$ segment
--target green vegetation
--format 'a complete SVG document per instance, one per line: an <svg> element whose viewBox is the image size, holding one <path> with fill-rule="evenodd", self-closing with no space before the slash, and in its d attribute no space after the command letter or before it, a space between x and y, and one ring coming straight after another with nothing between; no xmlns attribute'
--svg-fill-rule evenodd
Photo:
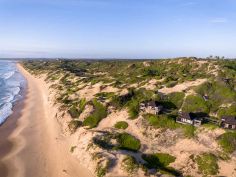
<svg viewBox="0 0 236 177"><path fill-rule="evenodd" d="M101 92L99 93L98 93L95 95L97 98L110 99L116 94L112 92Z"/></svg>
<svg viewBox="0 0 236 177"><path fill-rule="evenodd" d="M168 100L172 103L179 109L180 109L183 103L183 98L184 100L185 94L182 92L173 92L175 93L168 94Z"/></svg>
<svg viewBox="0 0 236 177"><path fill-rule="evenodd" d="M99 163L98 163L95 171L97 175L97 177L104 177L106 174L108 170L109 164L110 163L109 160L108 161L107 160L105 164Z"/></svg>
<svg viewBox="0 0 236 177"><path fill-rule="evenodd" d="M165 85L167 86L165 87L169 88L173 87L179 83L176 81L171 81Z"/></svg>
<svg viewBox="0 0 236 177"><path fill-rule="evenodd" d="M219 137L218 142L220 146L221 146L224 151L224 152L229 153L234 153L232 152L236 151L236 132L227 132L225 133Z"/></svg>
<svg viewBox="0 0 236 177"><path fill-rule="evenodd" d="M190 125L184 125L177 123L176 122L174 117L166 115L155 115L147 114L143 116L147 119L147 120L150 125L155 127L156 128L173 129L171 130L177 129L179 128L183 130L184 134L187 138L191 138L195 136L195 132L196 128L194 126Z"/></svg>
<svg viewBox="0 0 236 177"><path fill-rule="evenodd" d="M84 98L80 100L79 105L80 113L82 113L85 108L86 104L87 104L86 99L85 100Z"/></svg>
<svg viewBox="0 0 236 177"><path fill-rule="evenodd" d="M72 106L68 111L68 112L72 118L78 118L80 115L80 113L78 109L74 106Z"/></svg>
<svg viewBox="0 0 236 177"><path fill-rule="evenodd" d="M117 122L114 126L115 128L120 129L126 129L128 127L128 123L124 121L119 121L121 122Z"/></svg>
<svg viewBox="0 0 236 177"><path fill-rule="evenodd" d="M187 138L193 138L195 135L196 127L195 127L191 125L183 125L182 128L184 129L184 133Z"/></svg>
<svg viewBox="0 0 236 177"><path fill-rule="evenodd" d="M128 109L129 117L130 119L134 119L138 117L139 113L139 106L141 102L148 100L156 100L158 96L154 91L147 90L142 88L140 89L134 89L132 87L126 95L118 96L116 96L116 95L112 98L111 103L115 107L120 109L125 107Z"/></svg>
<svg viewBox="0 0 236 177"><path fill-rule="evenodd" d="M188 96L187 96L184 103L183 108L182 108L184 112L191 112L196 113L200 112L205 113L209 113L209 108L207 103L201 96L197 95L190 95Z"/></svg>
<svg viewBox="0 0 236 177"><path fill-rule="evenodd" d="M98 135L93 137L92 139L94 144L103 149L110 150L114 150L118 149L118 145L117 144L113 144L112 141L112 140L117 141L118 137L118 134L116 133L105 132L101 135Z"/></svg>
<svg viewBox="0 0 236 177"><path fill-rule="evenodd" d="M218 128L219 128L219 126L215 124L210 123L206 123L202 125L204 127L210 130L214 130Z"/></svg>
<svg viewBox="0 0 236 177"><path fill-rule="evenodd" d="M52 88L57 90L56 104L59 104L60 109L69 113L73 119L68 125L72 133L81 125L91 128L97 127L100 121L107 116L107 107L112 106L116 109L127 109L131 120L139 116L139 107L140 103L151 100L159 102L164 108L158 116L148 114L144 116L149 125L157 128L175 130L181 130L184 135L189 138L194 137L196 128L190 125L184 125L174 122L181 107L184 112L201 113L204 115L216 115L217 120L223 115L229 115L236 116L236 60L205 60L201 63L197 58L179 58L174 60L107 60L103 61L95 60L91 61L85 60L62 60L24 61L23 63L25 68L35 75L46 74L46 82L53 82ZM118 133L114 131L113 133L105 132L101 132L93 138L93 144L110 151L123 149L133 151L138 151L141 145L140 141L131 135L124 133ZM174 161L174 157L163 154L142 155L147 162L146 166L155 168L162 173L166 173L177 176L178 172L168 166L172 162ZM166 87L173 87L177 84L204 78L208 78L207 82L195 88L196 94L187 96L185 101L185 93L177 92L166 95L157 92L159 88ZM88 103L84 99L80 97L79 91L85 87L99 82L104 84L99 88L103 90L107 84L121 90L116 93L101 92L94 95L97 98ZM217 174L218 169L217 162L217 158L211 154L205 154L197 156L196 160L203 175L212 175ZM223 150L219 158L226 159L235 151L236 143L236 133L232 132L227 132L218 138L218 142ZM125 157L124 162L127 168L126 171L134 173L138 165L136 161L133 157ZM78 119L81 113L84 111L86 104L91 104L95 110L81 123ZM98 164L96 172L98 176L104 176L108 168L108 164ZM118 122L113 126L118 129L126 129L129 125L125 122ZM149 84L151 80L156 81L152 89L142 87ZM209 123L204 126L211 130L217 127ZM128 89L128 93L124 95L119 94L124 89Z"/></svg>
<svg viewBox="0 0 236 177"><path fill-rule="evenodd" d="M82 122L78 120L73 120L71 121L70 122L68 125L69 129L73 134L77 129L78 127L82 126Z"/></svg>
<svg viewBox="0 0 236 177"><path fill-rule="evenodd" d="M131 101L127 104L129 116L130 119L136 119L138 117L139 113L139 102L137 100L133 100Z"/></svg>
<svg viewBox="0 0 236 177"><path fill-rule="evenodd" d="M121 165L124 170L130 174L134 174L136 171L137 173L137 171L139 167L139 165L134 157L132 156L127 155L122 161L122 164Z"/></svg>
<svg viewBox="0 0 236 177"><path fill-rule="evenodd" d="M196 88L196 92L200 94L202 96L207 95L209 99L208 99L207 103L210 110L210 112L217 113L218 110L219 117L220 116L224 114L236 115L235 104L233 107L229 108L221 108L221 105L235 103L236 97L236 93L232 87L231 88L230 83L227 83L221 80L216 80L218 81L207 82Z"/></svg>
<svg viewBox="0 0 236 177"><path fill-rule="evenodd" d="M115 133L105 132L101 135L100 135L93 137L93 143L101 148L109 150L122 150L137 151L140 149L141 145L139 140L133 136L127 133ZM114 141L116 142L114 145Z"/></svg>
<svg viewBox="0 0 236 177"><path fill-rule="evenodd" d="M154 126L156 128L160 128L173 129L177 129L179 126L172 117L168 117L167 115L157 115L147 114L143 116L146 118L150 125Z"/></svg>
<svg viewBox="0 0 236 177"><path fill-rule="evenodd" d="M168 174L178 176L180 175L180 173L174 169L170 167L169 168L169 164L174 162L176 158L175 157L168 154L162 153L156 153L154 154L143 154L142 157L147 163L145 165L147 168L152 169L157 169L159 171L163 174Z"/></svg>
<svg viewBox="0 0 236 177"><path fill-rule="evenodd" d="M228 107L228 106L223 108L219 108L217 113L218 117L225 116L223 115L232 116L236 116L236 104L235 103L233 104L232 105Z"/></svg>
<svg viewBox="0 0 236 177"><path fill-rule="evenodd" d="M145 155L145 153L142 157L147 163L148 168L154 168L167 167L170 163L174 162L176 158L168 154L160 153L155 153L157 154Z"/></svg>
<svg viewBox="0 0 236 177"><path fill-rule="evenodd" d="M204 175L208 176L209 175L216 175L218 173L219 167L217 163L217 157L215 155L208 153L204 153L204 154L197 156L196 159L195 159L198 165L198 168L200 172Z"/></svg>
<svg viewBox="0 0 236 177"><path fill-rule="evenodd" d="M107 110L105 106L102 105L104 104L99 103L95 98L92 102L92 104L94 108L94 112L84 120L83 125L84 126L88 126L89 128L93 128L97 126L101 120L107 116Z"/></svg>
<svg viewBox="0 0 236 177"><path fill-rule="evenodd" d="M214 75L208 72L208 66L212 71L216 68L214 65L218 65L220 67L219 72L219 77L229 79L228 85L233 88L235 79L235 61L225 60L211 60L204 64L199 65L196 58L179 58L175 60L108 60L104 61L95 60L91 61L81 60L45 60L44 62L40 61L27 61L23 62L24 66L34 74L40 74L47 73L49 80L55 80L60 79L61 83L69 88L74 88L76 85L69 80L70 77L84 77L77 82L77 83L81 82L94 84L99 82L108 83L112 83L116 88L127 87L132 84L136 83L140 85L147 83L152 79L165 79L160 83L168 87L172 87L176 84L201 78L208 78L215 77ZM68 74L65 77L64 74ZM213 66L213 62L215 62Z"/></svg>
<svg viewBox="0 0 236 177"><path fill-rule="evenodd" d="M118 140L117 140L119 144L119 147L117 148L121 149L133 151L137 151L139 150L141 146L140 141L131 135L127 133L122 133L118 135Z"/></svg>

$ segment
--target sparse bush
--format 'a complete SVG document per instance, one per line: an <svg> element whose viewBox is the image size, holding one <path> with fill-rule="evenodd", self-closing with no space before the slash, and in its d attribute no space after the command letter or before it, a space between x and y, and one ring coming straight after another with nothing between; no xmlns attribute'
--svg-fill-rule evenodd
<svg viewBox="0 0 236 177"><path fill-rule="evenodd" d="M219 167L217 163L217 161L218 161L216 156L212 154L208 153L205 153L196 157L196 163L197 161L199 171L204 175L208 176L209 175L216 175L218 173Z"/></svg>
<svg viewBox="0 0 236 177"><path fill-rule="evenodd" d="M124 170L128 173L131 174L133 174L137 172L139 166L135 158L132 156L127 155L122 161L122 164L121 165Z"/></svg>
<svg viewBox="0 0 236 177"><path fill-rule="evenodd" d="M208 102L210 109L211 112L217 112L222 104L232 103L235 102L236 98L236 93L230 85L222 81L218 80L217 81L209 82L207 82L203 84L196 88L196 92L198 93L202 96L207 95L209 98ZM224 110L221 109L219 113L220 115L222 111L224 112ZM227 110L226 112L230 111L231 113L232 108L231 110ZM235 111L233 111L234 113L235 115Z"/></svg>
<svg viewBox="0 0 236 177"><path fill-rule="evenodd" d="M156 128L173 129L171 130L177 129L179 128L183 130L184 135L188 138L191 138L195 136L195 132L196 128L194 126L190 125L184 125L177 123L176 123L175 119L166 115L155 115L147 114L143 116L147 119L147 120L150 125L155 127Z"/></svg>
<svg viewBox="0 0 236 177"><path fill-rule="evenodd" d="M191 95L187 96L184 103L183 108L182 108L184 112L191 112L195 113L196 112L209 113L209 108L207 103L201 96L195 95Z"/></svg>
<svg viewBox="0 0 236 177"><path fill-rule="evenodd" d="M118 135L118 140L117 140L119 144L119 147L117 148L121 149L134 151L138 151L139 150L141 145L140 146L140 141L131 135L127 133L122 133Z"/></svg>
<svg viewBox="0 0 236 177"><path fill-rule="evenodd" d="M220 117L225 115L230 116L236 116L236 104L232 104L232 105L228 107L220 108L217 113L218 117L220 118Z"/></svg>
<svg viewBox="0 0 236 177"><path fill-rule="evenodd" d="M148 163L144 164L147 168L152 169L157 169L160 173L165 174L173 175L175 176L179 176L181 175L180 172L179 172L171 167L169 167L169 164L174 162L176 158L175 157L168 154L162 153L156 153L154 154L144 154L143 153L142 158Z"/></svg>
<svg viewBox="0 0 236 177"><path fill-rule="evenodd" d="M114 149L118 149L117 144L112 144L111 140L116 140L118 136L117 135L116 133L105 132L104 134L100 135L98 135L92 138L94 144L103 149L111 150Z"/></svg>
<svg viewBox="0 0 236 177"><path fill-rule="evenodd" d="M178 109L180 109L183 103L183 101L185 94L182 92L173 92L175 93L168 94L168 100L174 104Z"/></svg>
<svg viewBox="0 0 236 177"><path fill-rule="evenodd" d="M68 124L69 129L72 133L75 132L78 127L82 126L82 122L77 120L72 120L71 122L70 120L69 126Z"/></svg>
<svg viewBox="0 0 236 177"><path fill-rule="evenodd" d="M139 102L137 100L133 100L129 102L127 107L128 107L129 118L132 119L136 119L138 117L139 113Z"/></svg>
<svg viewBox="0 0 236 177"><path fill-rule="evenodd" d="M124 121L119 121L121 122L117 122L114 126L115 128L120 129L126 129L128 127L128 123Z"/></svg>
<svg viewBox="0 0 236 177"><path fill-rule="evenodd" d="M110 161L109 160L108 158L105 163L106 164L101 163L101 162L97 164L96 171L95 169L97 176L98 177L104 177L106 174L108 170Z"/></svg>
<svg viewBox="0 0 236 177"><path fill-rule="evenodd" d="M219 137L218 142L221 147L224 151L224 152L229 153L233 153L236 149L236 132L227 132L225 133Z"/></svg>
<svg viewBox="0 0 236 177"><path fill-rule="evenodd" d="M184 129L184 133L187 138L193 138L195 135L196 127L195 127L191 125L182 125L182 126Z"/></svg>
<svg viewBox="0 0 236 177"><path fill-rule="evenodd" d="M147 114L143 116L146 118L150 125L151 125L157 128L175 129L179 127L179 124L176 123L174 119L171 118L166 115L157 115Z"/></svg>
<svg viewBox="0 0 236 177"><path fill-rule="evenodd" d="M68 112L72 118L78 118L80 115L80 113L78 109L74 106L72 106L68 111Z"/></svg>
<svg viewBox="0 0 236 177"><path fill-rule="evenodd" d="M172 81L168 83L167 82L166 87L169 88L173 87L178 84L178 82L176 81Z"/></svg>
<svg viewBox="0 0 236 177"><path fill-rule="evenodd" d="M85 108L86 104L87 103L85 97L83 100L82 98L79 102L80 113L82 113Z"/></svg>
<svg viewBox="0 0 236 177"><path fill-rule="evenodd" d="M148 163L146 164L148 168L162 168L167 167L170 163L174 162L176 158L175 157L168 154L162 153L157 153L155 154L144 154L143 153L142 158Z"/></svg>
<svg viewBox="0 0 236 177"><path fill-rule="evenodd" d="M94 99L92 103L94 107L94 112L84 120L83 125L84 126L88 126L89 128L93 128L97 126L101 120L107 116L107 110L105 106L104 106L96 100Z"/></svg>

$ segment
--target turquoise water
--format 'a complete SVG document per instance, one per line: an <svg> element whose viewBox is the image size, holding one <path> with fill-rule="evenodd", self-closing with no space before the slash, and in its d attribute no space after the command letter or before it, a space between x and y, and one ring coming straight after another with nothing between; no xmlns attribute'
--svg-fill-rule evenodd
<svg viewBox="0 0 236 177"><path fill-rule="evenodd" d="M16 62L14 61L0 60L0 124L4 123L4 122L12 113L12 109L16 101L22 98L21 94L21 90L25 85L25 80L21 74L19 72L16 66Z"/></svg>

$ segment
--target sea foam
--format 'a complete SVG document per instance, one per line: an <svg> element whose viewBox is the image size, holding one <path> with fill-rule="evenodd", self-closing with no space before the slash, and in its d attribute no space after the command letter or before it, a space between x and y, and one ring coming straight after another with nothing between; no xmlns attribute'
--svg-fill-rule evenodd
<svg viewBox="0 0 236 177"><path fill-rule="evenodd" d="M4 123L4 122L7 118L9 116L12 114L12 103L5 103L0 109L0 124Z"/></svg>
<svg viewBox="0 0 236 177"><path fill-rule="evenodd" d="M21 92L21 88L23 88L25 84L25 81L23 77L18 71L16 65L16 63L11 61L0 61L0 91L1 89L0 96L0 124L4 123L4 122L12 113L12 109L15 102L21 98L22 98L20 94Z"/></svg>

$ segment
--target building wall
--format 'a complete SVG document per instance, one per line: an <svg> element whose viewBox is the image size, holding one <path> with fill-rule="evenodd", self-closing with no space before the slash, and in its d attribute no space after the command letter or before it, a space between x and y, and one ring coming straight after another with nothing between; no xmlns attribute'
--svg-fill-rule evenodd
<svg viewBox="0 0 236 177"><path fill-rule="evenodd" d="M232 129L236 129L236 125L232 125L225 123L223 123L223 128Z"/></svg>

